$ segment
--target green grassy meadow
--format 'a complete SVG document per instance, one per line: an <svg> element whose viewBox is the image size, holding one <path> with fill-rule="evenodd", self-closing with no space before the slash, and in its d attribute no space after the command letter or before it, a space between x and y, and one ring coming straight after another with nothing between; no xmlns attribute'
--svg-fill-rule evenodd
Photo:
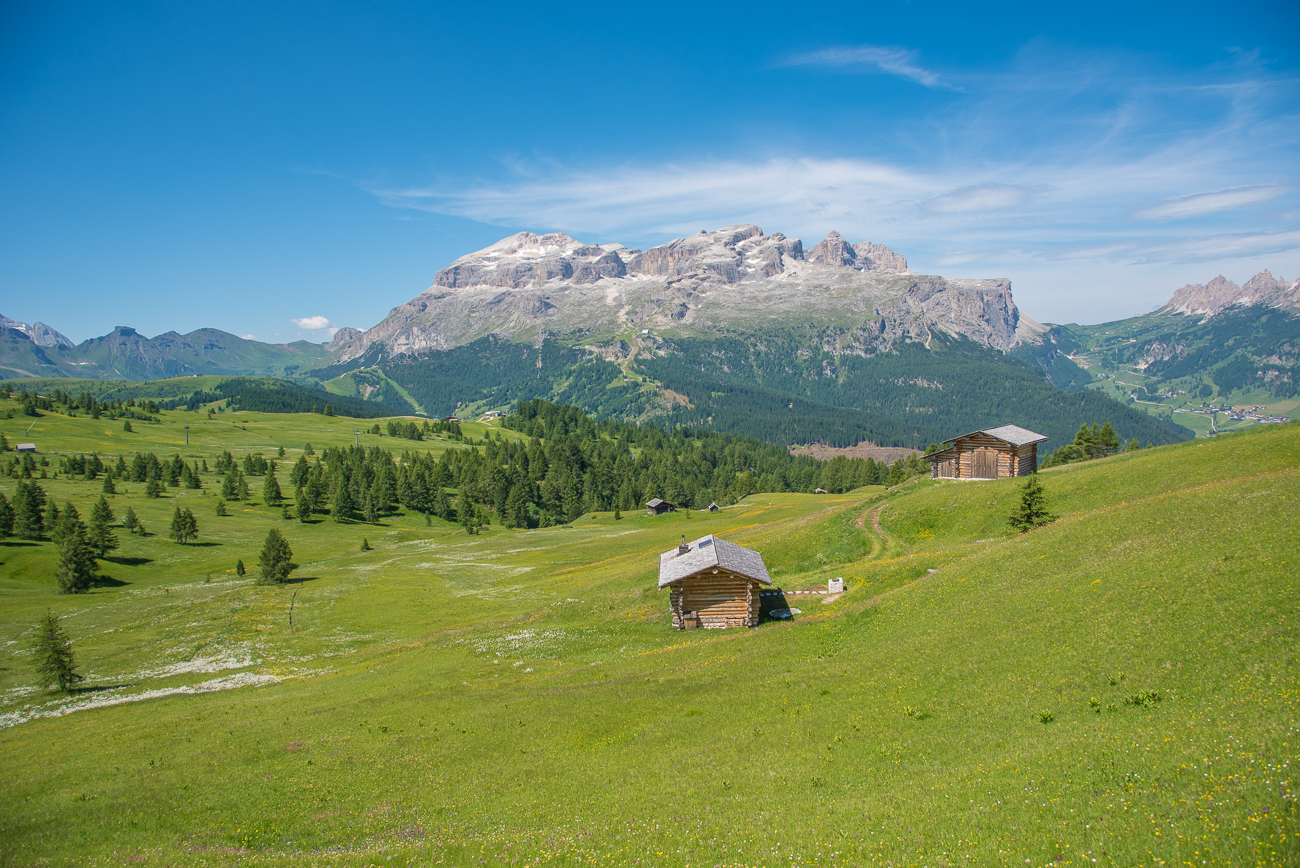
<svg viewBox="0 0 1300 868"><path fill-rule="evenodd" d="M1006 529L1017 482L912 483L839 495L759 494L716 514L587 515L567 526L521 532L492 524L473 537L458 526L410 513L373 524L287 521L258 498L215 516L219 476L203 474L204 488L147 500L141 483L119 483L112 509L134 508L153 536L117 532L123 547L102 565L111 582L81 596L56 593L52 543L0 543L0 864L495 865L1300 865L1300 581L1300 423L1067 465L1041 475L1059 521L1024 536ZM58 453L97 451L103 459L139 450L194 460L287 449L279 482L304 447L349 444L366 423L334 416L167 413L132 432L85 417L0 420L10 443L34 441L56 467ZM658 552L708 532L760 550L776 582L788 591L846 578L842 597L788 596L802 615L749 630L674 632L655 580ZM48 608L62 616L87 681L72 697L36 689L29 646L37 618ZM257 549L271 526L287 536L300 567L286 586L255 584ZM101 482L39 479L52 498L88 514ZM164 536L175 504L199 517L199 543L181 547ZM398 450L462 448L461 444L360 435L362 441Z"/></svg>

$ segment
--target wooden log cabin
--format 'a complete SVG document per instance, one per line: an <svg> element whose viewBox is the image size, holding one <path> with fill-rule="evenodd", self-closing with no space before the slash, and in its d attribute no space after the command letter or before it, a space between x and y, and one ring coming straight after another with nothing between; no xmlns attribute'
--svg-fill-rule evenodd
<svg viewBox="0 0 1300 868"><path fill-rule="evenodd" d="M655 498L647 502L646 506L649 515L655 516L671 512L676 511L676 506L672 503L659 498Z"/></svg>
<svg viewBox="0 0 1300 868"><path fill-rule="evenodd" d="M945 448L925 456L932 463L931 478L958 479L994 479L1029 475L1037 471L1037 444L1049 438L1012 424L973 432L945 441Z"/></svg>
<svg viewBox="0 0 1300 868"><path fill-rule="evenodd" d="M708 535L688 543L684 537L681 545L660 555L658 588L670 588L670 605L673 627L680 629L693 626L708 628L757 626L759 619L761 586L773 585L761 556L753 550Z"/></svg>

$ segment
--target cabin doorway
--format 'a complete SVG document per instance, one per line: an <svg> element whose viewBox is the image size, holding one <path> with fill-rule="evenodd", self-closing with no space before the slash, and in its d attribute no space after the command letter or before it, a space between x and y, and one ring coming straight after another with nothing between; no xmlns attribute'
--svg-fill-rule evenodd
<svg viewBox="0 0 1300 868"><path fill-rule="evenodd" d="M973 478L982 479L997 479L997 451L989 448L980 448L973 451L972 460Z"/></svg>

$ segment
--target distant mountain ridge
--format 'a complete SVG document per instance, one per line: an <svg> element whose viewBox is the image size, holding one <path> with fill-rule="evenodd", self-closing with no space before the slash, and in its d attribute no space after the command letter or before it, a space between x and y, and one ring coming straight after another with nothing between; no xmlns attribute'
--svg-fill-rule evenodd
<svg viewBox="0 0 1300 868"><path fill-rule="evenodd" d="M199 329L184 335L171 331L150 339L128 326L119 326L106 335L74 344L64 336L40 323L30 327L6 318L0 325L0 374L27 377L72 377L137 381L210 374L237 374L253 376L290 376L329 357L324 346L305 341L276 345L245 339L217 329Z"/></svg>
<svg viewBox="0 0 1300 868"><path fill-rule="evenodd" d="M1260 305L1275 308L1300 310L1300 279L1289 281L1274 277L1267 269L1254 276L1241 287L1220 274L1206 284L1188 284L1177 290L1161 311L1194 315L1214 316L1233 306L1246 307Z"/></svg>
<svg viewBox="0 0 1300 868"><path fill-rule="evenodd" d="M759 333L775 324L814 324L833 330L836 351L870 356L902 340L928 343L935 333L965 338L1002 351L1045 328L1019 314L1006 279L972 280L918 275L908 269L904 258L887 247L869 242L850 244L834 231L806 253L801 241L745 224L700 233L641 251L616 243L589 245L563 234L519 233L459 259L437 272L430 287L369 330L330 344L339 363L360 358L381 343L388 357L452 349L491 335L537 346L549 335L571 343L593 338L602 346L603 336L649 328L696 336L745 331Z"/></svg>
<svg viewBox="0 0 1300 868"><path fill-rule="evenodd" d="M26 335L36 346L45 347L70 347L74 346L73 342L53 328L38 321L31 325L0 315L0 328L13 329Z"/></svg>

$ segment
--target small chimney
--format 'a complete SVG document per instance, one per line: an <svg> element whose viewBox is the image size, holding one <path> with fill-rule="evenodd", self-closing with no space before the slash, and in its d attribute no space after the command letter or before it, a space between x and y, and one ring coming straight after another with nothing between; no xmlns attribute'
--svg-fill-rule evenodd
<svg viewBox="0 0 1300 868"><path fill-rule="evenodd" d="M678 554L681 555L686 554L690 549L686 542L685 538L683 533L682 537L682 541L678 548Z"/></svg>

